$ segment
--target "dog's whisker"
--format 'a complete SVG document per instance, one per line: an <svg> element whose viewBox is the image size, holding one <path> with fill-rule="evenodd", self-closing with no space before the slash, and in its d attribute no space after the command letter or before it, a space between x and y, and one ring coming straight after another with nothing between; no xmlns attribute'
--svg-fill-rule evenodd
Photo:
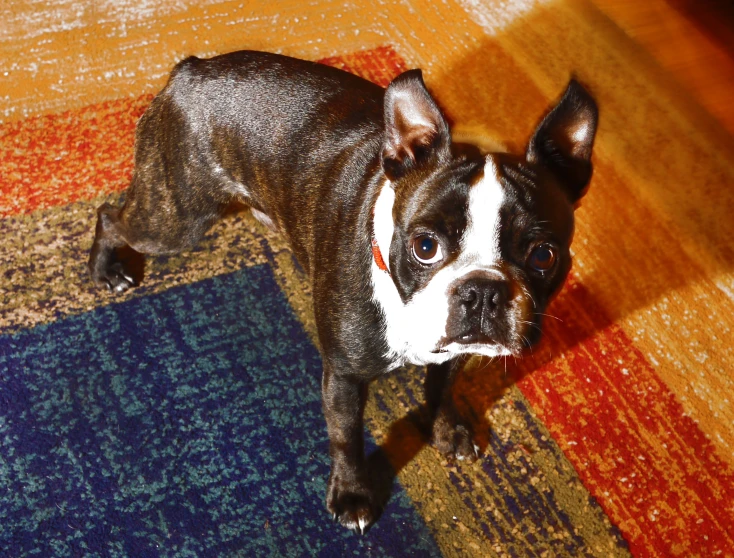
<svg viewBox="0 0 734 558"><path fill-rule="evenodd" d="M523 323L535 328L539 330L540 331L542 331L540 327L536 324L525 320L517 320L521 323Z"/></svg>
<svg viewBox="0 0 734 558"><path fill-rule="evenodd" d="M521 285L521 288L523 292L528 298L531 302L533 306L534 309L538 307L532 295L529 291L525 285Z"/></svg>
<svg viewBox="0 0 734 558"><path fill-rule="evenodd" d="M562 322L564 321L556 316L545 313L543 313L537 312L537 316L538 315L549 317L558 320L558 321L564 323Z"/></svg>
<svg viewBox="0 0 734 558"><path fill-rule="evenodd" d="M527 345L528 349L530 349L531 354L533 354L533 348L531 343L528 338L522 335L521 336L522 338Z"/></svg>

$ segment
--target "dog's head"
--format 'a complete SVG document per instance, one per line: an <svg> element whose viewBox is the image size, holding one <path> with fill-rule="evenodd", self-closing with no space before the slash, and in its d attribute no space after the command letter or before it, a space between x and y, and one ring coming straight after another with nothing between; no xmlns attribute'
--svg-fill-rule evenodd
<svg viewBox="0 0 734 558"><path fill-rule="evenodd" d="M373 264L374 297L384 312L389 352L395 360L419 363L440 362L458 354L473 353L491 356L517 354L538 339L546 306L565 280L571 265L570 247L574 228L574 207L584 194L592 174L591 155L597 124L597 109L594 100L580 84L572 80L560 101L540 123L530 140L524 157L500 153L470 156L458 155L452 147L448 124L423 84L420 72L414 69L396 78L385 92L385 137L382 155L385 181L374 207L373 239L387 263L387 270Z"/></svg>

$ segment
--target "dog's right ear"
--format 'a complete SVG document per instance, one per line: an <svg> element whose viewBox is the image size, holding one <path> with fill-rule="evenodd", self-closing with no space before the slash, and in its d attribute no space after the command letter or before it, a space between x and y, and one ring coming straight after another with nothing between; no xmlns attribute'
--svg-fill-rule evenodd
<svg viewBox="0 0 734 558"><path fill-rule="evenodd" d="M420 70L410 70L400 75L391 82L385 93L384 108L385 136L382 154L383 169L390 180L395 180L430 157L449 153L450 137L449 127L439 108L425 87Z"/></svg>

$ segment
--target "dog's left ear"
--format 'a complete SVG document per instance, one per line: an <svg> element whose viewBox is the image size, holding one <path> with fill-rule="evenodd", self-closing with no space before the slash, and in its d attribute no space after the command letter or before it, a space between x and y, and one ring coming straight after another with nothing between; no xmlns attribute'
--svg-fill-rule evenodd
<svg viewBox="0 0 734 558"><path fill-rule="evenodd" d="M560 102L542 121L537 128L528 146L526 157L529 162L546 165L558 178L566 189L572 203L577 202L584 194L592 174L591 154L597 127L598 115L597 105L589 93L575 80L571 80Z"/></svg>
<svg viewBox="0 0 734 558"><path fill-rule="evenodd" d="M449 127L439 108L425 87L420 70L409 70L395 78L386 89L384 101L385 136L382 154L383 169L390 180L399 178L432 156L438 154L449 153L450 137Z"/></svg>

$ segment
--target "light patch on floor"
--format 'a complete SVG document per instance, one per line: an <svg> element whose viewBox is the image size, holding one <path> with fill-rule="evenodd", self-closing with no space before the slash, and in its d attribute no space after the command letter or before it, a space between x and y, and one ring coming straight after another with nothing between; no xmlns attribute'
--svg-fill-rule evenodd
<svg viewBox="0 0 734 558"><path fill-rule="evenodd" d="M473 20L483 28L488 35L495 36L514 23L517 19L522 17L533 10L537 5L541 4L548 3L548 0L502 0L488 3L482 0L459 0L460 4L472 18Z"/></svg>

